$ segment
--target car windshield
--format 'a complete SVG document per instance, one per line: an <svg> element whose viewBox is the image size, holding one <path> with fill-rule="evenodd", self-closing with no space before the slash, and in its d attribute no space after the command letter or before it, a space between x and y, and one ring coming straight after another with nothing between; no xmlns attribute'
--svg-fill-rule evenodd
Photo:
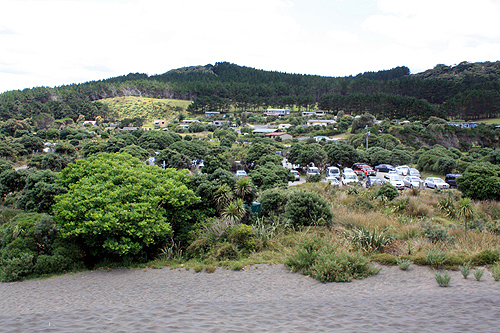
<svg viewBox="0 0 500 333"><path fill-rule="evenodd" d="M436 183L443 183L445 182L441 179L439 178L435 178L432 180Z"/></svg>
<svg viewBox="0 0 500 333"><path fill-rule="evenodd" d="M311 169L310 168L309 173L319 173L319 170L317 169Z"/></svg>
<svg viewBox="0 0 500 333"><path fill-rule="evenodd" d="M416 182L420 182L420 179L417 177L411 177L411 181Z"/></svg>
<svg viewBox="0 0 500 333"><path fill-rule="evenodd" d="M357 176L354 174L345 174L344 177L346 179L357 179Z"/></svg>
<svg viewBox="0 0 500 333"><path fill-rule="evenodd" d="M390 175L390 181L401 181L401 178L397 175Z"/></svg>

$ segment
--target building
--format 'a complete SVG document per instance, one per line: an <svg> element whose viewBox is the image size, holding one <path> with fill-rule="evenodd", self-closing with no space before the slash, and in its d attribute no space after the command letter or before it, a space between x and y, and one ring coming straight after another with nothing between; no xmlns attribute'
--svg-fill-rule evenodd
<svg viewBox="0 0 500 333"><path fill-rule="evenodd" d="M194 119L192 120L183 120L179 123L179 127L180 126L184 128L188 128L192 123L199 123L199 120Z"/></svg>
<svg viewBox="0 0 500 333"><path fill-rule="evenodd" d="M278 127L279 130L285 130L293 126L294 125L288 124L280 124Z"/></svg>
<svg viewBox="0 0 500 333"><path fill-rule="evenodd" d="M205 112L205 116L208 117L216 116L220 115L220 112L210 111L212 112Z"/></svg>
<svg viewBox="0 0 500 333"><path fill-rule="evenodd" d="M291 114L289 109L267 109L265 113L264 111L264 116L283 116Z"/></svg>
<svg viewBox="0 0 500 333"><path fill-rule="evenodd" d="M326 126L330 124L334 124L338 123L334 120L308 120L307 122L307 126L314 126L318 125L322 126Z"/></svg>
<svg viewBox="0 0 500 333"><path fill-rule="evenodd" d="M98 122L94 121L89 121L87 120L83 122L83 126L87 125L88 124L93 125L91 126L96 126L96 123Z"/></svg>
<svg viewBox="0 0 500 333"><path fill-rule="evenodd" d="M153 128L156 129L162 128L167 126L168 124L166 120L155 120L153 123Z"/></svg>
<svg viewBox="0 0 500 333"><path fill-rule="evenodd" d="M316 116L320 116L320 117L325 115L325 111L321 111L317 110L319 111L306 112L302 112L302 116L305 117Z"/></svg>
<svg viewBox="0 0 500 333"><path fill-rule="evenodd" d="M473 128L477 127L480 123L474 122L449 122L446 124L463 128Z"/></svg>
<svg viewBox="0 0 500 333"><path fill-rule="evenodd" d="M213 124L218 127L220 127L225 123L229 121L226 120L217 120L213 121Z"/></svg>
<svg viewBox="0 0 500 333"><path fill-rule="evenodd" d="M273 139L278 138L276 137L281 137L282 141L289 140L293 139L292 135L288 134L289 133L279 132L272 132L270 133L265 134L265 136L270 138Z"/></svg>
<svg viewBox="0 0 500 333"><path fill-rule="evenodd" d="M253 133L251 134L266 134L276 132L277 130L276 128L272 129L268 128L257 128L251 132Z"/></svg>

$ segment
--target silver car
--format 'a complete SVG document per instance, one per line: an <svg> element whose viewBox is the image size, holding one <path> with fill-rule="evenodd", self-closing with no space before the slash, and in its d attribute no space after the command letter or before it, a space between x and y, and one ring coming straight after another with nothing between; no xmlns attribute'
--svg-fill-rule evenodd
<svg viewBox="0 0 500 333"><path fill-rule="evenodd" d="M405 188L404 182L403 181L399 175L395 174L385 174L384 177L383 182L388 182L399 190L401 190Z"/></svg>
<svg viewBox="0 0 500 333"><path fill-rule="evenodd" d="M424 186L430 188L448 189L450 188L449 184L444 181L443 179L436 177L427 177L424 182Z"/></svg>
<svg viewBox="0 0 500 333"><path fill-rule="evenodd" d="M420 188L420 183L423 181L418 177L411 176L407 176L403 178L403 180L405 187L412 188Z"/></svg>

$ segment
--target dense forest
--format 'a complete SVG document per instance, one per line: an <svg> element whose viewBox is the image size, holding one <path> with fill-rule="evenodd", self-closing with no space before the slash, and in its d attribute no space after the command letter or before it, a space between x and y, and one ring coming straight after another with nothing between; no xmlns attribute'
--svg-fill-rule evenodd
<svg viewBox="0 0 500 333"><path fill-rule="evenodd" d="M169 71L160 75L133 74L102 80L51 88L43 87L0 93L0 120L23 119L47 113L56 119L71 118L75 121L81 114L87 119L94 119L98 116L105 120L114 120L117 115L99 100L122 96L137 96L186 100L193 101L189 108L191 112L219 111L224 112L261 110L267 108L288 108L296 110L320 109L332 111L342 111L355 115L369 112L378 118L424 120L432 116L466 120L498 117L500 113L500 62L469 63L465 62L455 66L438 65L431 69L418 74L411 74L408 68L403 66L376 72L367 72L347 77L328 77L313 75L292 74L254 69L224 62L213 65L187 67Z"/></svg>

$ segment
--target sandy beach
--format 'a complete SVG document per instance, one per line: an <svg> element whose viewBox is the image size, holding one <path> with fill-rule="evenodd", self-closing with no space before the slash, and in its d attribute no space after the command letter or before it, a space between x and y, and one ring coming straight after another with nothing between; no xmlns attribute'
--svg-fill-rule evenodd
<svg viewBox="0 0 500 333"><path fill-rule="evenodd" d="M495 282L488 271L479 283L472 275L466 280L457 272L452 272L450 288L438 287L431 269L412 265L407 272L396 267L383 267L379 275L347 283L321 283L309 277L287 271L282 265L257 265L241 271L218 269L213 273L187 271L183 269L127 269L101 270L37 281L33 280L0 284L0 331L5 332L78 332L82 331L103 332L333 332L343 331L370 332L422 331L447 332L498 332L500 328L500 282Z"/></svg>

